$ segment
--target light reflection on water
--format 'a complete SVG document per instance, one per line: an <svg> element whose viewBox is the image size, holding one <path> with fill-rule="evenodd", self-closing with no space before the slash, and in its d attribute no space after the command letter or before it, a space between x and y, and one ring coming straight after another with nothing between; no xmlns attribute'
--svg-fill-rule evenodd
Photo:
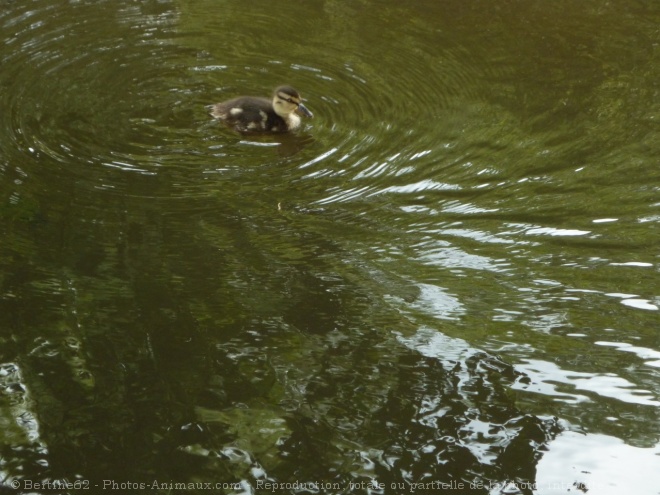
<svg viewBox="0 0 660 495"><path fill-rule="evenodd" d="M579 432L564 432L554 441L551 450L544 456L539 464L536 483L538 495L549 495L569 491L575 491L578 487L578 483L582 483L582 490L605 495L617 495L624 491L630 491L634 493L653 493L649 489L649 480L643 473L650 475L651 483L655 482L654 474L657 464L657 458L660 454L660 443L654 447L642 448L627 445L621 439L601 434L587 434ZM602 450L608 455L601 455Z"/></svg>
<svg viewBox="0 0 660 495"><path fill-rule="evenodd" d="M660 402L655 399L655 394L648 390L637 389L631 382L612 373L598 374L568 370L564 370L552 363L535 360L528 360L517 365L517 369L524 373L530 380L530 384L517 384L512 388L548 395L559 401L568 401L576 403L590 400L588 395L570 393L571 389L584 392L590 392L605 397L613 398L630 403L651 406L660 406Z"/></svg>
<svg viewBox="0 0 660 495"><path fill-rule="evenodd" d="M539 455L539 481L550 483L555 456L580 449L570 431L554 439L559 429L587 430L591 456L619 441L655 446L660 389L657 319L657 175L654 171L657 69L647 48L657 41L657 12L643 1L631 6L595 4L467 6L462 2L366 5L308 2L286 20L291 36L272 38L273 21L288 13L207 2L38 2L10 5L0 15L3 32L0 132L0 223L5 239L0 249L4 403L7 443L33 450L37 465L45 467L82 440L65 436L83 430L91 440L79 452L93 454L96 475L124 465L125 445L139 444L132 459L148 473L170 475L181 454L214 459L182 476L252 481L262 476L416 481L416 476L472 477L506 483L509 477L531 478ZM272 137L239 136L209 120L203 105L242 93L267 94L282 81L296 85L316 115L297 135ZM37 469L18 454L0 467L7 476ZM147 426L141 443L130 427L138 416ZM638 448L633 454L642 465L652 457ZM597 473L586 485L595 487L606 475Z"/></svg>

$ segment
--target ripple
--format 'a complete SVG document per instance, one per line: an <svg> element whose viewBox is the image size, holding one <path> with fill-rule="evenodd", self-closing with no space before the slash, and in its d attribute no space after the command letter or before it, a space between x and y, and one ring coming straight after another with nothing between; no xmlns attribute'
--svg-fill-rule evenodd
<svg viewBox="0 0 660 495"><path fill-rule="evenodd" d="M590 373L563 369L553 363L534 359L526 359L516 367L530 378L530 384L516 383L513 388L520 389L540 394L552 396L557 400L579 403L589 400L588 396L577 392L579 391L619 400L627 403L658 407L660 403L652 392L635 387L637 386L626 379L611 373Z"/></svg>
<svg viewBox="0 0 660 495"><path fill-rule="evenodd" d="M101 181L109 191L124 181L119 173L155 175L162 158L183 145L185 133L162 122L172 114L168 107L171 89L178 87L173 81L179 74L175 50L170 50L172 11L146 12L147 6L130 6L126 8L113 2L63 4L44 0L26 6L12 5L0 19L6 36L4 42L14 47L3 52L3 73L0 79L4 112L0 119L0 131L6 137L0 146L9 163L27 165L30 175L36 178L42 175L44 169L59 170L61 177L73 177L89 189L98 188ZM154 96L169 95L157 105L153 106ZM153 39L157 27L160 39ZM115 19L123 27L117 30ZM136 96L142 97L136 106Z"/></svg>
<svg viewBox="0 0 660 495"><path fill-rule="evenodd" d="M202 49L196 65L189 69L201 91L206 89L210 101L225 99L238 94L268 94L273 86L287 82L299 88L316 117L304 124L314 138L305 151L303 160L296 164L298 174L291 172L287 177L297 187L321 180L326 193L313 201L325 205L363 201L388 201L387 195L395 193L404 198L428 193L440 197L455 185L452 180L440 180L439 175L449 172L457 178L476 173L465 163L490 152L491 135L501 132L501 118L496 127L481 117L469 145L460 150L455 142L471 124L471 116L484 112L479 101L484 74L497 75L500 66L472 53L463 45L446 38L422 16L401 28L405 43L392 36L373 42L354 36L361 29L345 29L346 13L337 16L334 6L324 6L321 14L314 5L298 6L296 18L287 18L289 28L286 40L270 43L264 40L278 14L257 9L246 11L230 3L223 7L223 14L210 14L197 5L187 6L186 14L189 26L204 26L203 32L192 32L195 44ZM328 23L333 26L332 32L350 37L339 44L330 42L322 33L328 32ZM226 163L231 161L224 147L218 157ZM356 46L356 53L347 52L345 46ZM470 194L472 188L465 188L455 193ZM241 18L240 29L235 26L235 18ZM261 155L268 165L275 160ZM225 49L230 40L232 49Z"/></svg>
<svg viewBox="0 0 660 495"><path fill-rule="evenodd" d="M316 140L315 154L298 166L307 174L295 180L303 181L323 177L336 183L328 187L329 195L318 200L323 204L358 200L387 186L380 186L392 178L415 174L414 184L423 181L434 181L442 168L458 166L466 158L462 153L456 156L453 147L456 119L464 123L463 99L477 99L477 87L484 69L484 60L471 57L464 49L456 45L444 47L440 54L428 50L429 44L420 42L411 52L410 47L393 41L380 46L367 44L362 47L374 59L382 58L386 51L389 66L397 68L396 74L380 70L379 66L366 64L331 45L306 46L288 53L290 61L277 57L266 48L260 38L273 22L271 17L258 12L241 12L242 26L250 26L233 38L235 51L225 52L210 46L208 59L194 69L197 73L208 74L221 84L217 98L221 99L241 93L263 93L279 82L288 81L300 89L316 116L308 125ZM213 31L225 32L232 13L231 9L226 16L213 17L207 23ZM406 36L425 38L430 26L417 23ZM293 33L291 42L313 28L297 18L292 27L300 29L301 34ZM367 182L374 187L357 187L349 181ZM452 155L447 165L442 159L448 152ZM345 186L349 189L346 194L336 193ZM479 146L486 140L479 139Z"/></svg>
<svg viewBox="0 0 660 495"><path fill-rule="evenodd" d="M631 307L638 309L657 311L659 308L657 305L653 304L647 299L641 299L632 298L628 299L625 299L621 301L622 304Z"/></svg>
<svg viewBox="0 0 660 495"><path fill-rule="evenodd" d="M608 347L612 347L620 351L632 353L638 356L642 360L644 360L646 365L656 367L660 366L660 351L644 347L631 345L633 344L619 342L597 341L593 344Z"/></svg>
<svg viewBox="0 0 660 495"><path fill-rule="evenodd" d="M636 474L655 472L660 451L660 443L645 449L627 444L621 439L603 434L565 431L549 444L545 452L539 461L537 468L536 486L538 495L550 495L560 492L594 492L603 495L617 495L621 493L652 494L657 491L657 483L653 482L652 477Z"/></svg>

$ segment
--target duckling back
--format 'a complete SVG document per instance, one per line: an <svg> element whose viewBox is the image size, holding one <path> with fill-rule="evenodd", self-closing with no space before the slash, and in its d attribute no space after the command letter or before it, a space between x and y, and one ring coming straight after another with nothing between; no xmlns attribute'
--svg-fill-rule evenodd
<svg viewBox="0 0 660 495"><path fill-rule="evenodd" d="M299 113L312 118L312 113L303 105L302 99L297 91L289 86L281 86L275 90L272 100L259 97L243 96L209 106L207 108L212 116L235 128L238 132L263 132L278 133L296 129L301 123L300 117L295 113Z"/></svg>
<svg viewBox="0 0 660 495"><path fill-rule="evenodd" d="M234 99L212 105L208 107L211 115L220 120L233 127L240 132L284 132L288 130L285 120L274 112L271 101L265 98L253 97L239 97Z"/></svg>

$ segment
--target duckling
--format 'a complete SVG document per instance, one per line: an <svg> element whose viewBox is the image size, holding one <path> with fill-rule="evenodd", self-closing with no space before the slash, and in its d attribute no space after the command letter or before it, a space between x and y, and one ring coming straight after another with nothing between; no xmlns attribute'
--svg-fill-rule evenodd
<svg viewBox="0 0 660 495"><path fill-rule="evenodd" d="M271 101L266 98L247 96L243 96L209 106L207 108L213 117L223 121L240 132L260 132L281 133L296 129L300 126L301 120L296 112L311 118L313 114L303 105L301 96L295 89L289 86L279 86L274 93Z"/></svg>

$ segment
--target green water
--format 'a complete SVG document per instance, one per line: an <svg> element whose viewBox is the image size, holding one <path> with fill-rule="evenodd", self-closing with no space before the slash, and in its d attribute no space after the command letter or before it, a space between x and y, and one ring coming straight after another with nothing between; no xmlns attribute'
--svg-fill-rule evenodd
<svg viewBox="0 0 660 495"><path fill-rule="evenodd" d="M660 442L660 167L660 6L654 1L359 2L107 1L6 1L0 12L0 481L10 493L103 493L350 494L451 493L548 495L573 492L658 494ZM266 96L283 82L297 87L316 116L292 136L241 136L206 116L205 105L243 94Z"/></svg>

